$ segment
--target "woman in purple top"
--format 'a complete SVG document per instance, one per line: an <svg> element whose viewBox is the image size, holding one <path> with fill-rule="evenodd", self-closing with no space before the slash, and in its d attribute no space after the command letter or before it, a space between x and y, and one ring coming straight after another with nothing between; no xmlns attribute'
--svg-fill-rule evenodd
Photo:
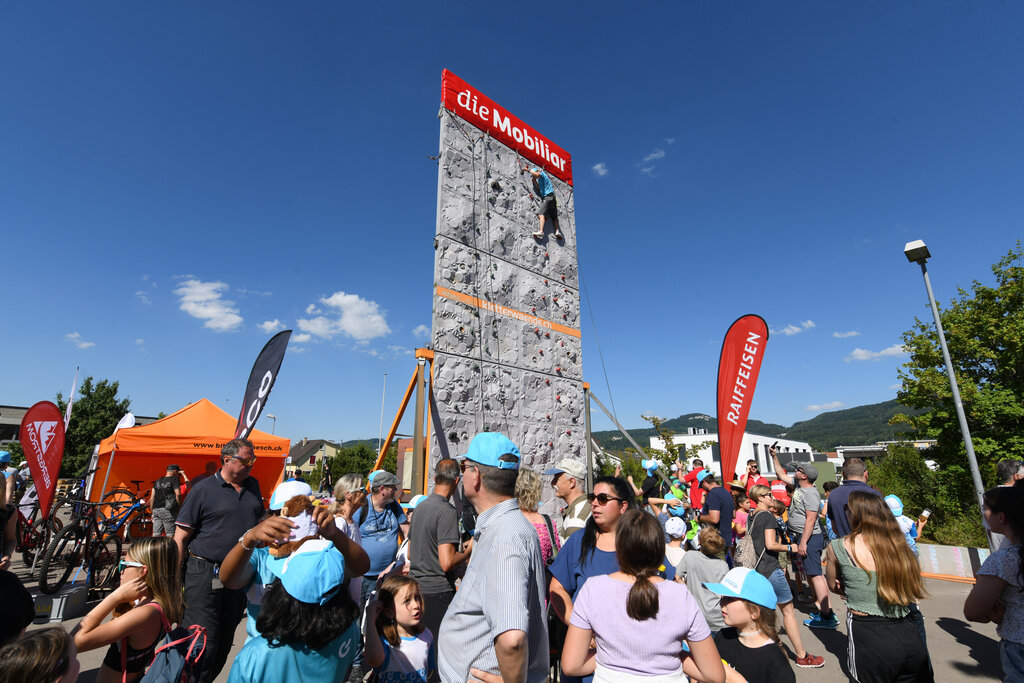
<svg viewBox="0 0 1024 683"><path fill-rule="evenodd" d="M550 564L551 560L561 547L560 539L557 528L553 520L548 516L537 512L541 496L541 479L535 471L525 468L520 468L515 487L515 493L521 512L536 529L540 543L542 558L546 566Z"/></svg>
<svg viewBox="0 0 1024 683"><path fill-rule="evenodd" d="M563 673L573 676L593 675L594 683L665 683L686 681L689 675L706 682L725 682L725 671L700 607L685 586L656 576L664 555L663 535L657 519L643 512L632 509L623 515L617 526L615 537L620 569L610 574L588 578L576 597L561 660ZM681 659L684 641L691 653ZM596 641L596 654L590 650L591 637Z"/></svg>

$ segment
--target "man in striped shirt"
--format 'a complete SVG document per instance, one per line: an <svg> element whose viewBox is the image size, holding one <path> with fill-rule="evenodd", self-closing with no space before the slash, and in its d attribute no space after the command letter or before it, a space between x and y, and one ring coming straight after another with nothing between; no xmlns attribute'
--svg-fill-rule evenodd
<svg viewBox="0 0 1024 683"><path fill-rule="evenodd" d="M474 437L465 456L461 456L465 497L477 511L473 554L459 589L444 618L438 639L438 668L441 681L464 681L474 679L489 683L542 683L547 679L549 651L545 604L545 572L536 530L520 511L514 493L520 458L518 447L503 434L484 432Z"/></svg>
<svg viewBox="0 0 1024 683"><path fill-rule="evenodd" d="M563 512L563 520L559 532L563 543L575 532L583 529L591 514L591 506L587 499L586 482L586 469L582 463L567 458L558 462L555 467L545 470L544 475L555 475L551 484L555 491L555 495L567 504Z"/></svg>

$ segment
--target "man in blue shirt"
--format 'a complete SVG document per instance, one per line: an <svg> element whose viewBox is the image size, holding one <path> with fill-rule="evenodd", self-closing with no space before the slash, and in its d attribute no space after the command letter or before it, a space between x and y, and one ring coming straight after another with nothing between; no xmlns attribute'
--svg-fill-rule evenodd
<svg viewBox="0 0 1024 683"><path fill-rule="evenodd" d="M554 236L556 240L562 240L563 236L561 232L557 211L557 204L553 184L547 174L542 170L536 167L528 170L523 166L521 170L530 172L534 191L541 200L541 206L538 216L540 225L538 231L533 233L533 237L540 239L544 237L546 219L550 219L555 229Z"/></svg>
<svg viewBox="0 0 1024 683"><path fill-rule="evenodd" d="M733 544L732 522L735 505L731 492L717 483L715 476L709 470L705 470L697 476L700 485L706 492L706 496L704 506L698 518L699 522L716 526L726 545L726 559L732 566L732 555L731 548Z"/></svg>
<svg viewBox="0 0 1024 683"><path fill-rule="evenodd" d="M861 491L882 497L881 493L867 484L868 473L864 461L858 458L850 458L845 461L842 467L843 481L841 485L830 493L828 498L827 515L832 523L832 529L839 539L851 533L850 519L847 505L850 493L854 491Z"/></svg>

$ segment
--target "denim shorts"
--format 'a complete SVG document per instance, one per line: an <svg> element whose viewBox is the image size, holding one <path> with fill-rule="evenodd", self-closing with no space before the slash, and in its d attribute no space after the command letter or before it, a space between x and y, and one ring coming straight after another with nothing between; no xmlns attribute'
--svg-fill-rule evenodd
<svg viewBox="0 0 1024 683"><path fill-rule="evenodd" d="M807 555L803 560L803 566L804 572L808 577L821 576L823 572L821 561L822 552L824 547L824 534L812 534L807 543Z"/></svg>
<svg viewBox="0 0 1024 683"><path fill-rule="evenodd" d="M1018 683L1024 680L1024 645L1003 639L1000 643L1000 657L1003 670L1004 681L1012 683Z"/></svg>
<svg viewBox="0 0 1024 683"><path fill-rule="evenodd" d="M768 578L773 588L779 605L793 601L793 596L788 582L782 569L775 569Z"/></svg>

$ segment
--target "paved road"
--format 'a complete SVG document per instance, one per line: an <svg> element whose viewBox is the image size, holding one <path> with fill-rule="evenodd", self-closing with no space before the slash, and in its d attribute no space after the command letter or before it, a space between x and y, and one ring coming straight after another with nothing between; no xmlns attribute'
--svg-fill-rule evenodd
<svg viewBox="0 0 1024 683"><path fill-rule="evenodd" d="M935 673L935 679L941 683L966 680L997 681L1001 678L997 638L993 624L969 624L962 618L962 605L971 585L937 580L926 580L929 596L920 606L925 617L929 648ZM795 669L797 682L804 683L847 680L846 659L845 610L840 603L837 610L841 625L838 631L811 630L801 626L805 646L811 652L825 657L825 666L821 669ZM102 649L80 654L82 672L78 680L82 683L92 683L106 650ZM14 570L35 595L36 591L34 579L30 581L28 569L21 563L20 556L16 556ZM236 631L232 658L240 647L245 638L244 619ZM60 625L69 630L80 620L80 616L66 620ZM217 680L221 683L227 679L227 669ZM29 628L43 628L41 624ZM88 607L96 606L94 600ZM783 642L788 643L784 635Z"/></svg>

